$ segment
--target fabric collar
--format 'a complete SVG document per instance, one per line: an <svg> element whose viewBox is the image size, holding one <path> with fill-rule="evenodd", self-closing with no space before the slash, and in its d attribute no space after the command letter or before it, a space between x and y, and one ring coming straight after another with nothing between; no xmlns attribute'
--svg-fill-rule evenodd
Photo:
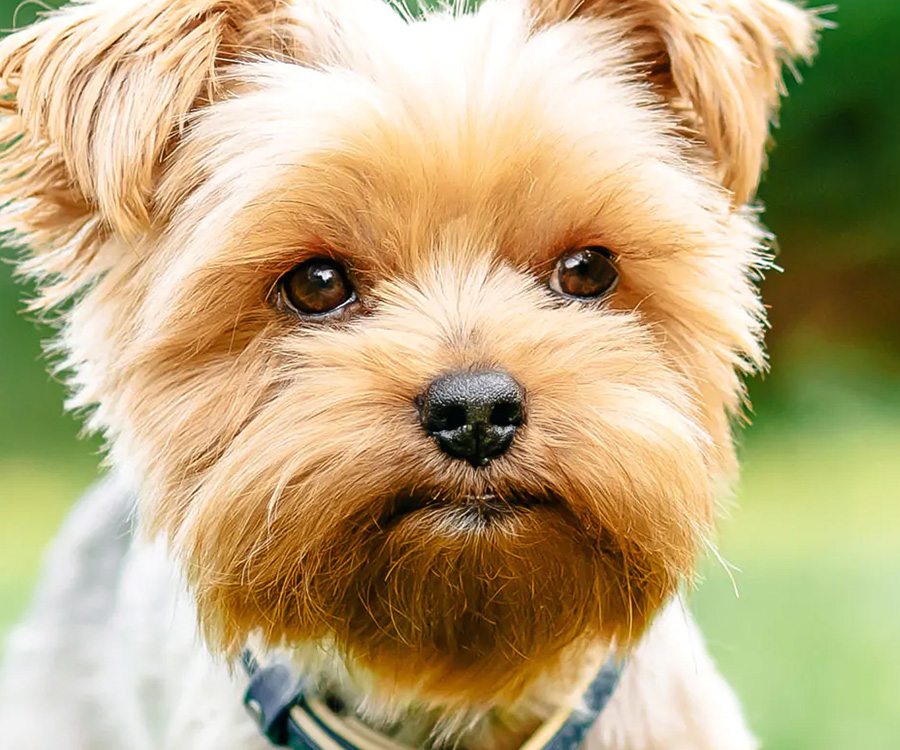
<svg viewBox="0 0 900 750"><path fill-rule="evenodd" d="M263 734L273 746L290 748L294 750L413 750L370 728L354 717L335 713L307 687L303 679L298 679L286 665L279 663L261 667L251 652L244 650L243 663L250 679L243 703ZM611 698L618 684L624 664L612 655L588 684L577 705L561 708L549 719L521 746L520 750L576 750Z"/></svg>

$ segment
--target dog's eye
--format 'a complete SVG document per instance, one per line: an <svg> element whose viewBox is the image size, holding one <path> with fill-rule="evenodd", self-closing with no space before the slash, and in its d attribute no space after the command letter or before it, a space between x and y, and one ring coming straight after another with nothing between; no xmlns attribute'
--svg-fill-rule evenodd
<svg viewBox="0 0 900 750"><path fill-rule="evenodd" d="M302 315L322 315L342 308L356 299L356 294L344 268L334 260L323 258L315 258L300 264L282 276L278 283L280 296L285 306Z"/></svg>
<svg viewBox="0 0 900 750"><path fill-rule="evenodd" d="M617 284L619 276L615 265L614 254L605 247L591 246L568 251L559 258L551 276L549 284L552 290L563 296L582 299L596 298L613 291Z"/></svg>

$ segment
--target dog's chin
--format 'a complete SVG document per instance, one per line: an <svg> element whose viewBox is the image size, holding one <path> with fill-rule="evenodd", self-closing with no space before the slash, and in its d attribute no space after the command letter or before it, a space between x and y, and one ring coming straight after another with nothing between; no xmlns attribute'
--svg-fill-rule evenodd
<svg viewBox="0 0 900 750"><path fill-rule="evenodd" d="M395 496L387 504L378 524L381 529L387 530L410 519L428 519L438 535L495 531L501 533L516 522L517 518L540 506L548 508L553 506L561 507L560 499L543 495L539 496L528 493L500 493L489 490L475 493L459 493L447 495L436 493L406 493Z"/></svg>
<svg viewBox="0 0 900 750"><path fill-rule="evenodd" d="M586 633L597 635L600 625L596 580L598 568L596 553L558 504L545 497L502 495L488 492L450 497L407 494L394 499L376 526L362 531L365 563L343 580L343 594L333 615L340 621L337 636L357 662L393 685L450 697L468 692L474 684L487 693L515 689L533 670L553 663L564 649ZM327 567L332 574L348 570L345 560L333 559Z"/></svg>

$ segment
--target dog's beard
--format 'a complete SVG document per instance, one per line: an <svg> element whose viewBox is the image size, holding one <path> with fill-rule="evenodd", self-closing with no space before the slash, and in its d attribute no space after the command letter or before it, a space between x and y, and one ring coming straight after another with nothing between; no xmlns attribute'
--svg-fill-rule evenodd
<svg viewBox="0 0 900 750"><path fill-rule="evenodd" d="M540 502L504 506L502 501L432 504L392 519L386 527L361 527L354 542L333 545L310 573L312 584L308 603L320 602L341 640L351 645L354 658L377 674L399 684L426 686L430 693L439 688L445 697L469 692L475 684L483 694L512 693L537 670L548 668L568 645L610 635L614 627L642 621L670 587L665 570L635 549L625 549L610 534L592 539L565 507L543 497Z"/></svg>
<svg viewBox="0 0 900 750"><path fill-rule="evenodd" d="M201 577L201 599L212 624L224 615L245 627L251 622L267 631L269 641L306 642L318 639L336 642L354 666L362 667L394 689L399 686L442 700L495 696L513 697L535 677L555 666L568 650L594 646L598 640L634 636L673 587L679 575L668 560L607 531L586 528L561 499L545 496L528 501L472 498L459 500L404 497L385 501L383 514L359 513L329 527L324 536L291 545L277 520L270 527L271 548L250 555L241 572L242 582L211 586L209 577ZM290 561L291 546L298 557Z"/></svg>

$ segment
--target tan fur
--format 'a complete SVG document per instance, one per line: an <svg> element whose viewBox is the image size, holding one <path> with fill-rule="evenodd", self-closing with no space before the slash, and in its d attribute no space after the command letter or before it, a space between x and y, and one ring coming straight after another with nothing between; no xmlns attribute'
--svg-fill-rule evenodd
<svg viewBox="0 0 900 750"><path fill-rule="evenodd" d="M761 229L747 202L759 178L768 123L777 104L782 56L812 54L814 17L781 0L644 0L582 3L494 0L472 16L438 15L412 25L375 0L252 2L248 0L156 0L138 3L91 2L71 6L0 43L6 149L0 157L1 222L34 251L28 269L44 279L45 308L74 294L63 338L76 406L93 408L90 426L108 436L112 461L137 477L146 529L165 534L188 574L211 646L234 649L256 632L267 644L334 643L349 663L381 684L438 705L508 705L544 675L569 671L579 655L611 640L630 643L664 599L688 576L712 529L715 498L734 470L730 423L742 405L741 375L760 367L763 312L753 283L764 264ZM528 420L508 455L480 471L446 458L420 428L413 399L437 376L455 368L504 368L527 392ZM279 276L304 259L324 254L345 261L362 298L362 312L332 323L305 323L276 310L271 293ZM604 305L565 302L548 292L546 279L560 252L585 245L605 245L617 253L622 285ZM534 504L487 519L464 500L488 489L502 497L529 496ZM397 516L412 500L424 507Z"/></svg>

